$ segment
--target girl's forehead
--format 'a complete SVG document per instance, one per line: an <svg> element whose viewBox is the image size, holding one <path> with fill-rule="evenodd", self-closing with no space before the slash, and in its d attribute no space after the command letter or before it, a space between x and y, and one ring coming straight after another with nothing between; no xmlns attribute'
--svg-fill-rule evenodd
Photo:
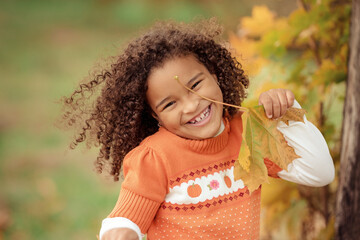
<svg viewBox="0 0 360 240"><path fill-rule="evenodd" d="M161 66L156 68L151 71L148 77L147 82L148 87L151 88L151 86L162 84L169 84L170 87L172 84L179 85L175 80L175 76L178 76L180 80L184 83L188 81L197 74L201 72L204 73L208 73L206 67L201 63L193 56L189 55L190 56L172 58L164 62Z"/></svg>
<svg viewBox="0 0 360 240"><path fill-rule="evenodd" d="M191 55L187 55L189 56L175 57L164 61L164 63L159 67L153 68L149 75L149 79L150 79L155 76L157 77L162 76L167 76L172 75L172 79L175 76L184 77L194 72L195 71L203 71L207 70L205 66L197 60L197 58Z"/></svg>

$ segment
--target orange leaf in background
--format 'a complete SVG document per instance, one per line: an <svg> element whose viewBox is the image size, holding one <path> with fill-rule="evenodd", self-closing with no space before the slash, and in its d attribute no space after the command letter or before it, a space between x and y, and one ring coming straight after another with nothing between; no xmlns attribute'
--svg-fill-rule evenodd
<svg viewBox="0 0 360 240"><path fill-rule="evenodd" d="M279 121L284 121L287 125L289 120L298 121L302 121L306 110L294 108L288 109L284 116L277 120L268 119L265 114L263 106L256 106L243 113L243 141L240 150L238 160L235 165L234 172L235 180L241 179L251 192L255 190L262 184L268 181L268 174L267 169L264 163L264 157L269 159L283 169L287 169L288 164L292 162L294 159L299 158L292 147L288 145L284 137L277 127Z"/></svg>

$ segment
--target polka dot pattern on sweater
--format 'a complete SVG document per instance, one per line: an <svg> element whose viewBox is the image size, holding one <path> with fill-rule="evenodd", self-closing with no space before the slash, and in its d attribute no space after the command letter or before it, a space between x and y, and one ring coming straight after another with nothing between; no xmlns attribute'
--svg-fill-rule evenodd
<svg viewBox="0 0 360 240"><path fill-rule="evenodd" d="M206 214L202 215L196 214L191 214L194 212L182 211L181 213L174 211L174 214L170 215L168 214L164 215L158 214L149 230L148 235L148 240L157 239L186 239L225 239L234 239L251 240L259 238L260 196L260 190L253 192L251 197L239 199L232 204L228 204L221 208L217 207L209 210Z"/></svg>

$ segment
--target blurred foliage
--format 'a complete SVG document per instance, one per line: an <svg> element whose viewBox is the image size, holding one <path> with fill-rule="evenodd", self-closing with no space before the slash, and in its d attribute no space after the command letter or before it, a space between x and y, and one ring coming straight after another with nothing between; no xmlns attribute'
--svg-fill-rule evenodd
<svg viewBox="0 0 360 240"><path fill-rule="evenodd" d="M246 105L252 105L257 104L257 98L260 93L271 88L289 88L295 93L296 98L307 112L307 118L319 128L327 141L337 172L339 167L340 138L342 118L342 110L345 91L345 82L347 75L347 63L349 28L349 22L351 7L350 1L322 0L300 0L298 9L294 10L288 17L278 17L265 6L257 6L253 8L252 16L241 18L238 32L230 34L230 42L237 53L242 53L238 56L251 79L250 98ZM334 182L327 186L320 188L311 188L282 181L272 180L273 184L263 186L263 210L262 239L334 239L334 214L336 191L338 181L337 177Z"/></svg>

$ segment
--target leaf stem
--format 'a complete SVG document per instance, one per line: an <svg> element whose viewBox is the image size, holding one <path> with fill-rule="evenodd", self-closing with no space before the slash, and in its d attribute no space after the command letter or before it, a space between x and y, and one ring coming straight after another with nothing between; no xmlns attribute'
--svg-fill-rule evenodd
<svg viewBox="0 0 360 240"><path fill-rule="evenodd" d="M174 79L183 87L194 94L202 98L211 102L220 104L239 109L244 112L248 112L248 110L247 108L235 105L222 102L211 99L201 95L193 90L184 85L181 81L180 81L178 76L174 76Z"/></svg>

